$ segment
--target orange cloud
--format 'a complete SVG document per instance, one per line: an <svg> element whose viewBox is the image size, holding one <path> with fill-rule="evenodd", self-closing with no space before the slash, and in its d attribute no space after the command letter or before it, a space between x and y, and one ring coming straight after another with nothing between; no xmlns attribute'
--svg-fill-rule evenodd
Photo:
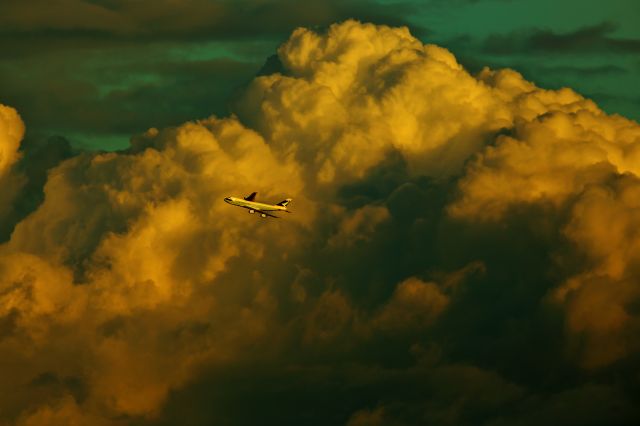
<svg viewBox="0 0 640 426"><path fill-rule="evenodd" d="M24 176L14 171L13 167L21 156L19 152L19 147L25 132L24 124L16 110L10 107L0 104L0 223L6 220L12 212L12 205L14 200L18 193L25 183ZM3 231L4 226L0 225L0 231Z"/></svg>
<svg viewBox="0 0 640 426"><path fill-rule="evenodd" d="M482 262L488 255L448 227L464 225L501 243L498 223L507 223L515 210L542 206L559 246L552 253L560 260L549 268L554 280L544 302L562 312L570 359L587 368L607 366L637 351L637 315L630 306L637 302L639 198L640 127L630 120L604 114L590 101L570 90L541 90L513 70L485 71L472 77L446 49L421 43L406 30L347 21L321 34L298 28L277 52L285 72L256 78L235 105L237 117L208 119L134 136L130 150L116 153L83 153L50 170L41 206L15 226L10 240L0 246L0 362L11 367L0 383L0 409L9 424L112 424L158 420L169 397L203 375L266 359L281 361L294 352L297 363L316 350L310 364L327 352L348 351L345 364L358 363L356 346L381 344L375 339L402 338L402 356L423 345L445 315L462 315L454 309L475 270L510 280L513 266ZM420 190L413 191L406 209L420 219L408 225L382 201L358 196L343 202L353 184L376 183L391 155L397 155L405 179L426 182L444 192L453 181L458 192L423 202ZM499 397L481 399L491 408L520 397L522 391L497 374L471 366L441 366L428 373L435 383L475 378L477 389L499 389ZM295 211L284 220L259 220L221 202L223 197L253 192L270 201L291 195ZM0 107L0 182L13 175L24 127L14 109ZM394 411L381 403L378 409L354 411L350 424L379 423ZM429 241L461 246L459 260L431 259L446 253ZM396 252L410 254L402 270ZM442 270L432 266L439 260L448 266ZM513 279L515 287L530 270ZM370 282L351 282L369 276Z"/></svg>

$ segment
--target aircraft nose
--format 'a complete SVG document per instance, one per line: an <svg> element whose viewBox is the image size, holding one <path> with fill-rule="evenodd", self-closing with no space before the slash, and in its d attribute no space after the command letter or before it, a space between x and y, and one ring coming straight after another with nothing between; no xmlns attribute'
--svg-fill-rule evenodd
<svg viewBox="0 0 640 426"><path fill-rule="evenodd" d="M230 202L231 201L230 197L225 197L227 198L224 198L225 203L226 202Z"/></svg>

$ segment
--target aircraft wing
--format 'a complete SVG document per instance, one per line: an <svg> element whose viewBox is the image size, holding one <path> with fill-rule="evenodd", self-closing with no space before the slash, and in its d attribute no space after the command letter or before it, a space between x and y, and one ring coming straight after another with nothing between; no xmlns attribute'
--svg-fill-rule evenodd
<svg viewBox="0 0 640 426"><path fill-rule="evenodd" d="M256 213L264 214L265 215L274 218L279 218L279 217L269 213L269 212L261 210L255 210Z"/></svg>

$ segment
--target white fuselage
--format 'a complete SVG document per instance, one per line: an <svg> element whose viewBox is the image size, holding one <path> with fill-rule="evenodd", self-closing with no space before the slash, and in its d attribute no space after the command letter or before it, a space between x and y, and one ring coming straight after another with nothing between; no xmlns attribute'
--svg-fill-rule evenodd
<svg viewBox="0 0 640 426"><path fill-rule="evenodd" d="M248 209L251 211L263 212L264 211L287 211L287 206L282 206L251 201L244 200L243 198L232 197L228 197L223 200L230 204Z"/></svg>

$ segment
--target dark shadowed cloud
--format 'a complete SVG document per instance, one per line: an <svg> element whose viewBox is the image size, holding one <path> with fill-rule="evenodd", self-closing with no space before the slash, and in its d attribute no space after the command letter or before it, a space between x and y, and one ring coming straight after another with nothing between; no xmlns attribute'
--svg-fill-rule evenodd
<svg viewBox="0 0 640 426"><path fill-rule="evenodd" d="M484 48L488 53L497 54L520 53L528 52L565 53L591 53L595 54L610 53L621 53L634 54L640 52L640 39L630 39L613 36L617 28L615 24L606 22L596 25L582 28L569 32L561 33L549 30L536 29L525 31L520 30L509 34L499 35L493 35L487 38L484 43Z"/></svg>
<svg viewBox="0 0 640 426"><path fill-rule="evenodd" d="M151 4L132 0L107 0L103 1L59 0L52 2L36 1L29 4L14 0L8 0L0 6L2 30L0 34L4 37L27 40L34 39L104 39L134 42L160 40L198 40L216 38L246 38L271 35L284 36L297 26L317 26L354 17L373 22L385 22L395 25L406 23L405 18L415 6L407 2L396 2L389 4L383 2L349 1L330 1L303 3L291 0L242 1L218 0L191 0L179 2L163 0Z"/></svg>

